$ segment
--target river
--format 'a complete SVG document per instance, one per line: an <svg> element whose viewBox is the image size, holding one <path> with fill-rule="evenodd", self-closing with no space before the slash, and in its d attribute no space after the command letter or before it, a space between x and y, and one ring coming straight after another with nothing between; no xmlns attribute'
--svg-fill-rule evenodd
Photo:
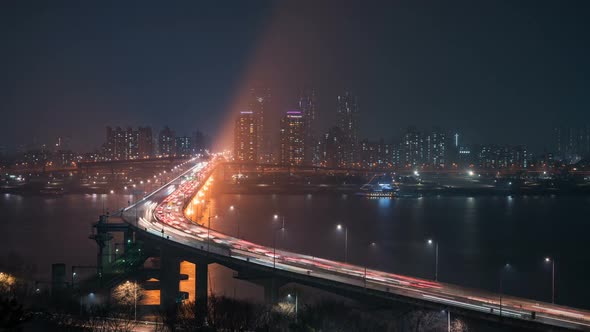
<svg viewBox="0 0 590 332"><path fill-rule="evenodd" d="M438 277L440 281L497 291L502 276L504 292L548 302L551 298L551 267L543 259L548 256L555 260L556 303L590 309L590 289L587 276L590 268L590 251L587 246L590 227L590 197L576 196L551 196L433 197L386 199L368 199L347 195L222 195L212 200L211 207L219 217L212 220L212 228L256 242L270 246L275 242L277 247L331 259L344 260L345 252L349 262L392 272L434 279L435 269L435 243L439 248ZM94 265L96 261L96 244L90 239L91 225L104 210L113 210L133 200L132 195L66 195L61 197L23 196L4 194L0 197L0 233L4 237L0 244L0 264L12 266L23 263L29 266L33 277L48 281L52 263L62 262L71 265ZM231 272L214 266L211 270L211 287L214 292L243 297L259 297L260 289L241 281L234 281ZM511 268L502 268L508 262ZM340 222L342 229L336 229Z"/></svg>

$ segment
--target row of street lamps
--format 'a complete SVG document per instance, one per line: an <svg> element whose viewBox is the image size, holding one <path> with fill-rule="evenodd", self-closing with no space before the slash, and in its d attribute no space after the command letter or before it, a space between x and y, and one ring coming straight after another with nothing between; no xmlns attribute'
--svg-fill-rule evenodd
<svg viewBox="0 0 590 332"><path fill-rule="evenodd" d="M273 230L273 269L276 268L276 236L279 231L285 231L285 217L274 213L273 218L274 221L281 219L281 227L277 228ZM439 260L439 242L431 238L426 240L427 246L434 246L434 280L438 282ZM550 257L544 258L544 262L551 265L551 299L552 303L555 303L555 259ZM344 233L344 262L348 264L348 226L342 223L336 224L336 230ZM237 235L239 238L239 221L237 221ZM237 209L233 205L229 207L231 212ZM376 246L376 242L371 242L370 244L371 248ZM365 269L365 280L366 278L366 267ZM502 292L501 288L499 292ZM508 264L504 267L509 266Z"/></svg>
<svg viewBox="0 0 590 332"><path fill-rule="evenodd" d="M544 262L551 265L551 299L552 303L555 303L555 259L549 257L545 257ZM439 242L432 239L427 239L426 243L430 246L434 246L435 254L435 267L434 280L438 282L439 258ZM336 230L344 232L344 262L348 264L348 227L343 224L336 224ZM371 246L376 246L375 242L371 242ZM505 267L510 267L510 265L506 263ZM500 284L500 294L502 291L500 282ZM365 268L365 279L366 277L366 266Z"/></svg>

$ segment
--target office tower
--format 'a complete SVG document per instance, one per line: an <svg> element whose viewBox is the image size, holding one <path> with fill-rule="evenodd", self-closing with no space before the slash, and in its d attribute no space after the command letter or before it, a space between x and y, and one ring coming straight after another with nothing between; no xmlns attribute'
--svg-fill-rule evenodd
<svg viewBox="0 0 590 332"><path fill-rule="evenodd" d="M281 164L290 165L302 165L304 162L305 153L306 125L305 118L302 112L293 110L294 111L288 111L281 120L280 133L280 156Z"/></svg>
<svg viewBox="0 0 590 332"><path fill-rule="evenodd" d="M343 136L343 161L345 165L352 166L359 160L358 151L358 111L357 98L349 93L347 92L343 95L338 97L337 112L338 124Z"/></svg>
<svg viewBox="0 0 590 332"><path fill-rule="evenodd" d="M175 155L175 132L170 129L166 126L165 128L160 131L158 139L159 155L161 157L171 157Z"/></svg>
<svg viewBox="0 0 590 332"><path fill-rule="evenodd" d="M312 90L305 91L300 97L298 102L299 108L303 114L303 118L305 122L305 151L304 164L319 164L319 155L317 145L313 143L317 141L316 126L317 119L316 108L316 100L315 89L310 89Z"/></svg>
<svg viewBox="0 0 590 332"><path fill-rule="evenodd" d="M270 89L266 88L251 88L248 104L248 111L252 113L253 120L255 121L256 131L255 129L256 137L256 152L257 162L268 163L272 161L271 159L272 152L271 139L268 128L268 115L271 99Z"/></svg>
<svg viewBox="0 0 590 332"><path fill-rule="evenodd" d="M252 111L244 111L240 113L235 122L234 131L234 158L236 161L247 162L252 162L254 163L258 161L257 151L258 147L258 140L257 129L258 129L256 117Z"/></svg>
<svg viewBox="0 0 590 332"><path fill-rule="evenodd" d="M179 136L181 137L176 137L175 145L176 149L175 154L178 157L187 157L191 156L192 152L192 138L189 136Z"/></svg>

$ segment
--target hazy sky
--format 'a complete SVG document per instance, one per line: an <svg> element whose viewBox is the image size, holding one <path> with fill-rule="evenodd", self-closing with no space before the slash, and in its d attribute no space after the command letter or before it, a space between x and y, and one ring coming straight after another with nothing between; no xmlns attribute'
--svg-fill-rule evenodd
<svg viewBox="0 0 590 332"><path fill-rule="evenodd" d="M574 125L590 123L590 2L586 1L277 1L18 1L0 2L0 145L9 146L53 139L57 135L71 136L73 148L80 150L99 146L104 139L104 125L150 125L156 129L168 124L180 134L189 134L197 128L217 138L233 114L244 107L243 95L254 82L273 88L275 116L295 105L298 90L311 86L317 90L322 128L328 127L336 112L336 95L347 89L359 96L362 137L393 139L408 125L428 128L435 125L458 129L472 142L524 143L537 150L551 144L550 130L555 124Z"/></svg>

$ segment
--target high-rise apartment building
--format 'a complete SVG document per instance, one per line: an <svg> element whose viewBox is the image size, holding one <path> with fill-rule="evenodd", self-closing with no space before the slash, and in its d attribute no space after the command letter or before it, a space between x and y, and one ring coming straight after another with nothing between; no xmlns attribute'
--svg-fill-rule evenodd
<svg viewBox="0 0 590 332"><path fill-rule="evenodd" d="M317 145L317 131L316 124L317 120L316 99L315 90L311 89L304 92L301 95L298 102L299 108L303 114L303 118L305 123L305 150L304 163L309 165L310 164L316 165L319 163L320 157Z"/></svg>
<svg viewBox="0 0 590 332"><path fill-rule="evenodd" d="M166 126L165 128L160 131L158 139L158 146L159 150L158 153L160 157L170 157L174 156L176 151L175 146L175 133L171 129Z"/></svg>
<svg viewBox="0 0 590 332"><path fill-rule="evenodd" d="M235 122L234 129L234 158L236 161L247 162L258 162L258 157L257 153L259 145L257 131L258 129L256 115L251 111L241 111Z"/></svg>
<svg viewBox="0 0 590 332"><path fill-rule="evenodd" d="M256 131L256 150L257 162L266 163L272 162L272 154L271 137L270 137L268 120L271 98L271 93L269 88L251 88L248 104L248 111L252 113L253 120L255 121Z"/></svg>
<svg viewBox="0 0 590 332"><path fill-rule="evenodd" d="M114 129L110 126L106 128L106 142L104 146L103 154L107 160L126 160L128 151L127 144L127 131L122 129L121 127L117 127Z"/></svg>
<svg viewBox="0 0 590 332"><path fill-rule="evenodd" d="M130 127L123 129L117 126L114 130L112 127L106 127L106 141L103 147L103 156L105 160L123 160L143 158L148 158L151 156L153 143L152 144L151 130L149 127L145 128L139 127L137 131Z"/></svg>
<svg viewBox="0 0 590 332"><path fill-rule="evenodd" d="M192 149L192 138L189 136L179 136L181 137L176 137L175 145L176 149L175 154L178 157L187 157L191 156L193 150Z"/></svg>
<svg viewBox="0 0 590 332"><path fill-rule="evenodd" d="M358 152L358 109L357 98L348 92L343 95L338 97L337 111L338 125L343 135L343 163L352 167L355 162L358 162L359 157Z"/></svg>
<svg viewBox="0 0 590 332"><path fill-rule="evenodd" d="M590 125L578 127L554 127L555 156L566 163L575 163L584 158L590 157Z"/></svg>
<svg viewBox="0 0 590 332"><path fill-rule="evenodd" d="M417 166L422 164L424 159L424 153L423 136L414 126L408 127L402 138L402 157L403 167L409 168Z"/></svg>
<svg viewBox="0 0 590 332"><path fill-rule="evenodd" d="M194 131L192 137L192 146L193 152L194 154L203 153L207 150L210 150L210 138L200 131Z"/></svg>
<svg viewBox="0 0 590 332"><path fill-rule="evenodd" d="M306 129L306 123L304 114L300 111L288 111L281 120L280 135L280 156L281 164L290 165L301 165L304 163L305 151Z"/></svg>
<svg viewBox="0 0 590 332"><path fill-rule="evenodd" d="M323 137L321 149L321 165L325 167L341 167L345 166L344 155L344 141L345 143L344 135L340 127L335 127L331 128Z"/></svg>
<svg viewBox="0 0 590 332"><path fill-rule="evenodd" d="M424 153L424 158L423 162L430 166L437 168L444 168L446 163L447 149L446 143L447 143L446 137L446 133L439 128L435 127L429 134L424 137L424 145L423 149Z"/></svg>
<svg viewBox="0 0 590 332"><path fill-rule="evenodd" d="M125 158L123 159L139 159L139 154L138 144L139 138L138 131L133 130L130 126L125 131L125 148L124 152Z"/></svg>
<svg viewBox="0 0 590 332"><path fill-rule="evenodd" d="M392 144L386 144L382 138L376 142L370 141L366 139L359 142L360 166L363 168L375 169L376 168L387 168L392 166L393 155Z"/></svg>
<svg viewBox="0 0 590 332"><path fill-rule="evenodd" d="M153 148L153 140L152 131L151 127L138 127L138 157L142 159L147 159L152 157L154 153Z"/></svg>

